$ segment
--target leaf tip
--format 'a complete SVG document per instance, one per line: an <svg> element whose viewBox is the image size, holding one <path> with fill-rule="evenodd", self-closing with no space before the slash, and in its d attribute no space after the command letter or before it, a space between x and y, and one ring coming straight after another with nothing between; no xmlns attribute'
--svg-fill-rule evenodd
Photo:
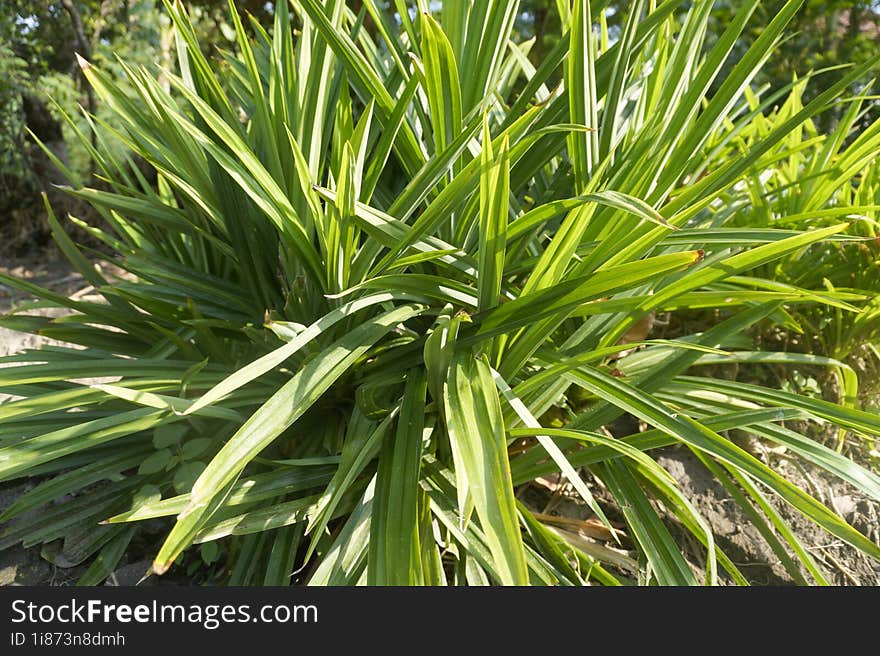
<svg viewBox="0 0 880 656"><path fill-rule="evenodd" d="M160 576L167 572L171 565L171 562L167 561L163 561L155 560L152 565L151 569L147 571L147 575L151 572L156 574Z"/></svg>

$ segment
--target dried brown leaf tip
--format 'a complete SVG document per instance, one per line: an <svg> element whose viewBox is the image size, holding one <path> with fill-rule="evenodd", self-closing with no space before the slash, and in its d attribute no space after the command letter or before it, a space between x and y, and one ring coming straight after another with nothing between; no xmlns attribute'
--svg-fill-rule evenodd
<svg viewBox="0 0 880 656"><path fill-rule="evenodd" d="M153 562L152 568L152 572L160 576L166 573L170 567L171 563L169 562L159 562L158 560Z"/></svg>

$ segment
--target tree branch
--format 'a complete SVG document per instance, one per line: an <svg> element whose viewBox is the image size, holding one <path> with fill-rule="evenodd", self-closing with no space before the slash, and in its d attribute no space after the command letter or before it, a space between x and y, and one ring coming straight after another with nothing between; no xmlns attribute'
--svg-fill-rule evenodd
<svg viewBox="0 0 880 656"><path fill-rule="evenodd" d="M73 1L74 0L61 0L61 4L65 9L70 17L80 55L89 62L92 57L92 52L90 44L85 35L82 18ZM96 110L96 102L94 91L88 81L82 73L80 73L87 95L88 110L90 114L94 115ZM91 136L92 147L97 147L97 136L92 129Z"/></svg>

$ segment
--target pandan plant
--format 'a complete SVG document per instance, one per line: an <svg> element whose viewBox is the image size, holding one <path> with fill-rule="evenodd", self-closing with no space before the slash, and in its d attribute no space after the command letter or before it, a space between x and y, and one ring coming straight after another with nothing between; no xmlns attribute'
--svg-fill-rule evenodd
<svg viewBox="0 0 880 656"><path fill-rule="evenodd" d="M529 58L532 41L516 41L517 0L385 4L364 0L357 14L341 0L277 2L271 34L230 8L236 50L206 58L181 2L166 5L176 37L176 70L148 70L121 63L123 80L81 61L86 76L117 127L92 119L98 147L83 139L97 167L96 181L67 190L101 212L101 225L71 220L103 246L77 246L50 212L57 245L95 292L72 299L4 274L0 280L38 299L4 318L2 325L63 341L2 358L0 391L14 398L0 406L0 479L39 482L2 513L2 545L42 545L71 564L91 562L80 583L98 583L130 552L152 544L156 575L187 558L197 544L211 581L238 584L546 585L748 583L748 577L718 544L710 526L655 457L673 445L692 452L751 518L795 582L824 584L828 577L771 500L779 499L838 539L873 558L880 558L878 545L729 436L732 429L758 437L880 499L878 476L794 428L819 422L868 440L880 433L877 414L751 382L713 379L707 364L789 358L754 347L747 330L789 324L791 306L820 303L857 311L840 293L752 278L749 273L812 246L851 239L846 216L817 229L714 224L705 220L761 168L777 166L791 134L834 102L877 61L857 67L726 159L712 155L731 120L745 131L759 116L743 109L752 82L802 2L788 1L742 56L718 77L760 0L745 0L718 38L706 39L712 1L633 1L614 40L603 26L607 2L557 2L565 33L536 66ZM596 540L541 513L525 492L550 484L571 492ZM656 339L648 329L659 312L675 317L711 306L717 319L696 331ZM67 309L58 319L28 314L35 307ZM691 563L683 554L685 537L703 550Z"/></svg>

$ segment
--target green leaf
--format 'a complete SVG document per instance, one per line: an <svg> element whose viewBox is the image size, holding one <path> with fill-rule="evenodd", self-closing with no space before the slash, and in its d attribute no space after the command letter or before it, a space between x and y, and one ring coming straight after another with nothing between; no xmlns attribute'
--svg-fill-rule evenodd
<svg viewBox="0 0 880 656"><path fill-rule="evenodd" d="M697 582L687 563L682 556L680 547L676 544L657 512L652 506L637 481L624 465L617 461L611 461L600 469L601 474L615 498L621 505L627 524L633 533L633 537L644 551L659 585L695 585Z"/></svg>
<svg viewBox="0 0 880 656"><path fill-rule="evenodd" d="M299 333L285 345L239 369L219 383L186 409L184 414L191 414L215 402L280 365L341 320L364 308L398 299L398 295L385 293L367 296L348 303L330 312Z"/></svg>
<svg viewBox="0 0 880 656"><path fill-rule="evenodd" d="M595 130L599 127L598 114L598 95L596 83L596 46L590 0L584 2L574 2L570 25L570 53L566 63L566 85L569 91L569 120L573 123L585 125ZM573 165L576 191L580 193L586 189L590 172L599 160L599 141L596 131L583 134L574 133L569 138L569 148Z"/></svg>
<svg viewBox="0 0 880 656"><path fill-rule="evenodd" d="M175 491L179 494L191 490L195 482L205 469L205 462L194 461L182 464L175 469L174 475L172 483Z"/></svg>
<svg viewBox="0 0 880 656"><path fill-rule="evenodd" d="M500 404L488 363L482 358L477 358L465 351L459 351L453 357L444 391L444 403L447 428L456 464L457 476L466 475L460 481L474 500L474 505L502 585L526 585L528 581L524 549L517 516L506 446L503 421Z"/></svg>
<svg viewBox="0 0 880 656"><path fill-rule="evenodd" d="M162 574L192 539L194 530L208 518L222 490L228 487L251 460L283 431L296 421L355 361L391 329L424 310L423 306L405 305L385 313L353 329L308 364L274 394L232 437L214 457L193 485L190 504L181 514L175 527L167 538L154 563L154 571Z"/></svg>
<svg viewBox="0 0 880 656"><path fill-rule="evenodd" d="M408 372L406 389L398 418L393 440L386 436L379 461L377 473L376 494L373 501L368 572L368 582L372 585L413 585L419 582L420 546L418 527L418 498L425 418L425 397L427 389L427 374L422 367Z"/></svg>
<svg viewBox="0 0 880 656"><path fill-rule="evenodd" d="M180 451L180 458L183 460L189 460L203 453L214 441L210 438L195 438L184 443Z"/></svg>
<svg viewBox="0 0 880 656"><path fill-rule="evenodd" d="M566 314L582 304L614 291L634 286L662 275L683 269L699 261L703 253L699 251L663 255L597 272L591 275L566 280L550 288L522 295L487 312L475 316L474 321L479 327L475 338L485 339L533 323L545 317Z"/></svg>
<svg viewBox="0 0 880 656"><path fill-rule="evenodd" d="M157 449L164 449L178 444L183 436L188 432L189 426L184 422L164 424L156 428L153 432L153 446Z"/></svg>
<svg viewBox="0 0 880 656"><path fill-rule="evenodd" d="M434 19L427 13L422 13L420 17L422 55L424 67L425 90L431 112L436 152L444 150L461 131L462 121L462 104L457 64L449 40Z"/></svg>
<svg viewBox="0 0 880 656"><path fill-rule="evenodd" d="M498 304L503 280L508 216L509 176L509 147L507 137L503 137L498 154L494 155L487 121L484 121L483 148L481 156L482 169L480 181L480 207L478 261L478 289L479 297L478 310L483 311L489 310Z"/></svg>
<svg viewBox="0 0 880 656"><path fill-rule="evenodd" d="M104 546L83 575L77 581L77 586L94 586L98 585L113 574L126 551L135 533L134 526L121 532Z"/></svg>
<svg viewBox="0 0 880 656"><path fill-rule="evenodd" d="M343 447L339 466L333 477L320 496L309 510L307 532L313 536L306 557L310 557L314 551L323 532L346 495L354 489L358 489L355 483L357 478L377 454L389 430L396 413L390 413L377 427L360 415L355 415L349 427Z"/></svg>
<svg viewBox="0 0 880 656"><path fill-rule="evenodd" d="M138 474L145 475L152 474L162 470L166 467L171 460L172 454L169 449L162 449L154 453L142 462L138 469Z"/></svg>

